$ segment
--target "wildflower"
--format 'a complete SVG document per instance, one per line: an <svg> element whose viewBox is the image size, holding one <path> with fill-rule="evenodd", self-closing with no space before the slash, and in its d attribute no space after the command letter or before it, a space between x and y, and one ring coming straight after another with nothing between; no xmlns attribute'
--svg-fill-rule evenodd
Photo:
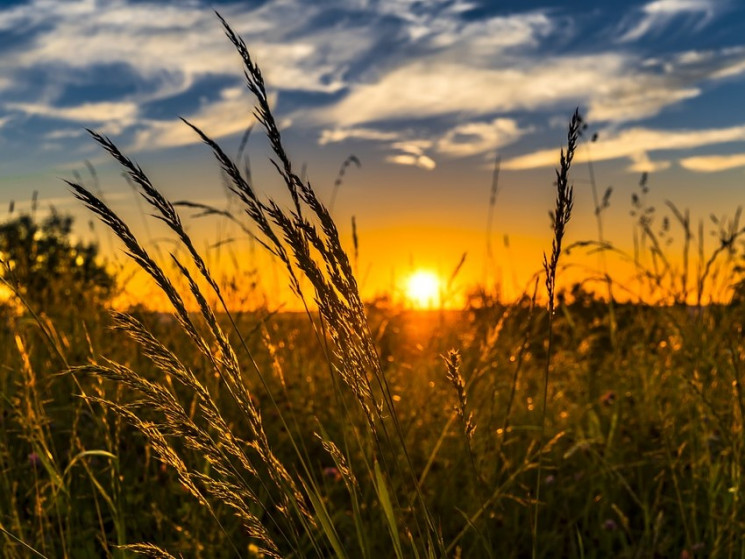
<svg viewBox="0 0 745 559"><path fill-rule="evenodd" d="M616 522L612 519L606 519L603 524L602 526L604 531L612 531L610 532L617 530L618 526Z"/></svg>
<svg viewBox="0 0 745 559"><path fill-rule="evenodd" d="M41 460L38 454L34 451L32 451L32 452L28 454L28 459L31 466L35 468L40 464Z"/></svg>
<svg viewBox="0 0 745 559"><path fill-rule="evenodd" d="M325 467L323 470L323 476L331 479L336 482L341 481L341 474L336 467Z"/></svg>

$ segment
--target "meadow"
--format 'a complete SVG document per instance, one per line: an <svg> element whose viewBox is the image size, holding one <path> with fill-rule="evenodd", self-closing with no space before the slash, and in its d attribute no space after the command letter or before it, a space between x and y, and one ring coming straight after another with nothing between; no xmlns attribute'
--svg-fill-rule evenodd
<svg viewBox="0 0 745 559"><path fill-rule="evenodd" d="M486 287L472 293L463 309L410 310L382 301L364 302L334 220L287 155L270 107L263 78L241 39L225 24L226 33L243 60L248 87L255 97L257 119L269 139L277 172L286 183L289 205L259 198L249 178L211 138L187 121L217 160L252 235L283 269L285 280L307 312L274 312L267 307L236 311L182 222L181 209L166 199L140 168L107 137L91 135L123 168L156 218L164 222L181 248L168 257L156 259L101 197L79 181L69 182L70 191L115 235L133 263L152 279L172 308L165 314L143 306L111 310L109 285L91 247L66 245L70 224L56 222L48 239L29 220L15 243L29 242L27 254L49 254L52 241L79 266L41 282L32 272L52 266L33 258L22 266L3 252L3 281L13 296L0 307L0 540L3 557L346 557L350 558L507 557L745 557L745 512L741 503L745 398L741 385L745 304L739 285L740 219L716 223L719 245L707 254L687 212L670 205L672 219L660 224L645 204L646 176L634 201L639 239L650 258L629 255L643 297L612 299L625 288L602 271L600 288L561 283L567 251L617 251L604 237L567 247L563 233L572 226L572 157L583 137L579 112L569 122L565 151L557 153L556 200L543 270L516 301L502 301ZM684 241L671 247L661 237L676 226ZM595 207L599 221L609 196L596 196ZM681 252L684 268L673 264L672 250Z"/></svg>

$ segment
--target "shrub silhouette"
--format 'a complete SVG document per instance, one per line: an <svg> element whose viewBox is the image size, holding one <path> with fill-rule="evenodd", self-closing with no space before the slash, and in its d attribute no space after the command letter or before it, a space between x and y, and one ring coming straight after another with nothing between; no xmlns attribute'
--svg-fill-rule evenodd
<svg viewBox="0 0 745 559"><path fill-rule="evenodd" d="M21 295L32 308L57 309L84 304L100 304L110 299L114 292L116 284L115 278L98 259L98 245L94 243L74 242L71 236L73 218L53 212L50 216L39 222L30 215L24 214L0 225L0 276L16 295Z"/></svg>

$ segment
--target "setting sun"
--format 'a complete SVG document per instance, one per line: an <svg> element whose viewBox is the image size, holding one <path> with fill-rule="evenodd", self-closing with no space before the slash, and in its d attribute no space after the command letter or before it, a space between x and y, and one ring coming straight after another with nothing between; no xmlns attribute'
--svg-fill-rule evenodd
<svg viewBox="0 0 745 559"><path fill-rule="evenodd" d="M424 270L420 270L413 273L408 279L406 285L406 298L413 307L418 308L431 308L437 306L440 301L440 281L438 277L435 273Z"/></svg>

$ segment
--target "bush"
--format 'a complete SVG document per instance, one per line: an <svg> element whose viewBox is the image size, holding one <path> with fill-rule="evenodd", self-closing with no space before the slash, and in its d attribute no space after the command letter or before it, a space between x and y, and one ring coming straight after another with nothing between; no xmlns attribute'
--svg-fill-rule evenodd
<svg viewBox="0 0 745 559"><path fill-rule="evenodd" d="M22 296L32 308L63 309L72 305L91 304L99 305L109 300L114 293L116 285L115 277L98 258L98 246L93 243L73 242L71 235L73 220L72 216L63 216L54 212L40 223L27 213L0 225L0 278L9 286L16 296Z"/></svg>

